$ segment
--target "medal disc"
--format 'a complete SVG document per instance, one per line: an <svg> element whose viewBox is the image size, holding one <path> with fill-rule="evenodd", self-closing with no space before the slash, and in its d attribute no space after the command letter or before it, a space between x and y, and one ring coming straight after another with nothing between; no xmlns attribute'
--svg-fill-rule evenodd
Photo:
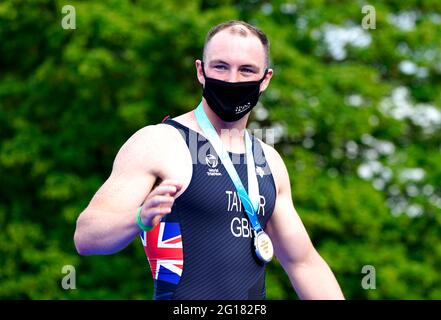
<svg viewBox="0 0 441 320"><path fill-rule="evenodd" d="M264 262L266 263L270 262L272 258L274 253L274 249L270 238L265 232L261 231L255 236L255 240L254 243L257 256Z"/></svg>

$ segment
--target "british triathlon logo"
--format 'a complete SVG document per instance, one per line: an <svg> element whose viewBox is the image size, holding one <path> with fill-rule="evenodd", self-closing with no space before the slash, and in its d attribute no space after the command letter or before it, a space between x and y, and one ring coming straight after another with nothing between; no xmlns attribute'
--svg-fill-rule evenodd
<svg viewBox="0 0 441 320"><path fill-rule="evenodd" d="M210 176L221 176L221 172L220 174L218 167L217 169L218 162L218 158L211 154L208 154L206 157L206 163L208 166L207 175Z"/></svg>

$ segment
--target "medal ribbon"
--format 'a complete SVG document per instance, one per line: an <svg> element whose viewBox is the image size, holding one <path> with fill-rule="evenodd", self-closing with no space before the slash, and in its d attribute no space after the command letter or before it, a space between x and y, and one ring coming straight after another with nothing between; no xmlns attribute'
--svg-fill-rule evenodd
<svg viewBox="0 0 441 320"><path fill-rule="evenodd" d="M246 191L229 156L224 148L221 140L215 129L204 111L202 101L195 110L196 119L206 137L213 146L227 171L235 187L245 211L254 230L258 233L263 230L259 222L257 215L260 199L257 178L255 171L255 164L252 149L252 143L247 130L245 130L245 140L247 163L248 185L248 194Z"/></svg>

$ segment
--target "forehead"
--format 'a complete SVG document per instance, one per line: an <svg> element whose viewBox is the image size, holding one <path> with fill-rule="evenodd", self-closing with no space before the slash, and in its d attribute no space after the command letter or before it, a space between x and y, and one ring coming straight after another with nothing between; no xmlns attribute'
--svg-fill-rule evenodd
<svg viewBox="0 0 441 320"><path fill-rule="evenodd" d="M265 62L265 52L264 47L259 38L245 29L247 33L245 37L242 33L232 33L230 28L223 30L217 33L211 38L207 44L205 53L207 61L216 60L222 60L232 64L249 64L251 63L263 67Z"/></svg>

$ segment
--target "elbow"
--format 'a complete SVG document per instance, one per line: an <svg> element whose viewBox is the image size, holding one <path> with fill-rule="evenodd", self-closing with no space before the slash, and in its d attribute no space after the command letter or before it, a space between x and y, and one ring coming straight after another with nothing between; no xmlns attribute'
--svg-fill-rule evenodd
<svg viewBox="0 0 441 320"><path fill-rule="evenodd" d="M88 251L86 246L83 240L82 239L82 235L81 237L80 232L76 231L74 235L74 242L76 250L79 255L84 256L88 255Z"/></svg>
<svg viewBox="0 0 441 320"><path fill-rule="evenodd" d="M82 256L86 256L91 254L87 241L85 237L84 233L79 226L77 220L77 226L74 235L74 243L77 253Z"/></svg>

